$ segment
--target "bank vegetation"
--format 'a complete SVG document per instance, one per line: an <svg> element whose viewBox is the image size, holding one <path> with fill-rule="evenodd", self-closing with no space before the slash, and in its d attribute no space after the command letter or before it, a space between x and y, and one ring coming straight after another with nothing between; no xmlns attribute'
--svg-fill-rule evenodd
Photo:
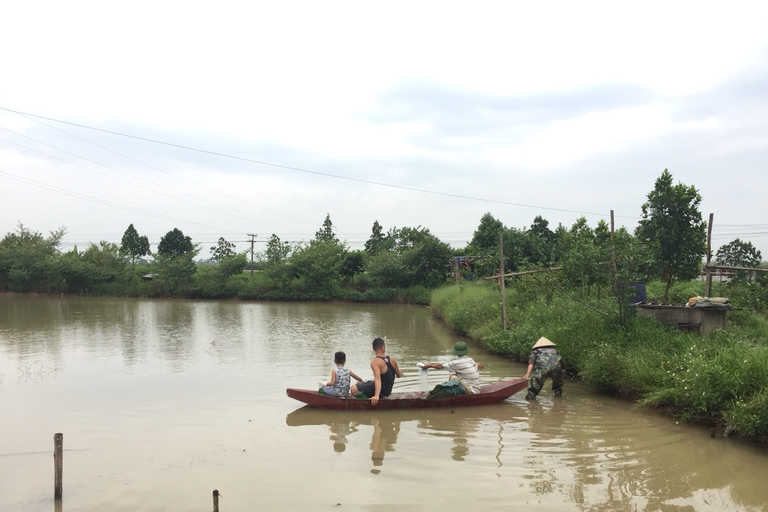
<svg viewBox="0 0 768 512"><path fill-rule="evenodd" d="M384 229L376 220L363 249L353 250L337 236L329 214L311 240L291 244L272 234L263 252L237 252L234 245L223 238L203 256L199 245L177 227L166 233L151 252L152 243L131 224L124 232L120 244L103 241L65 252L60 249L66 228L55 229L46 236L19 223L17 229L0 239L0 293L63 293L76 295L279 300L335 300L429 304L450 326L499 353L521 360L526 358L533 342L543 335L555 341L568 362L571 374L598 390L632 399L640 406L665 407L684 420L710 421L757 439L768 435L768 274L742 270L763 265L761 254L750 243L736 239L708 255L707 225L698 209L701 198L694 187L674 182L666 169L641 207L641 218L634 232L602 221L591 227L583 216L570 225L551 229L547 220L538 215L527 228L508 227L489 213L483 216L468 246L454 249L422 226ZM718 265L737 268L712 293L729 299L734 308L728 314L728 328L705 337L659 325L655 320L634 315L638 283L647 283L648 298L664 304L685 304L690 297L703 295L702 266L712 258ZM502 303L506 303L507 326L502 326Z"/></svg>

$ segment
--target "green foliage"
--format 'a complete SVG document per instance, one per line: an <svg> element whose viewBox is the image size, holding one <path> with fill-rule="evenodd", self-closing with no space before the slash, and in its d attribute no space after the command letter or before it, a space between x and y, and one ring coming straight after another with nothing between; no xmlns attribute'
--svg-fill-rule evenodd
<svg viewBox="0 0 768 512"><path fill-rule="evenodd" d="M311 241L308 246L301 247L295 251L291 258L291 264L295 270L296 274L303 282L309 290L322 293L331 296L341 283L342 278L341 271L347 250L345 246L336 242L316 239Z"/></svg>
<svg viewBox="0 0 768 512"><path fill-rule="evenodd" d="M224 256L218 260L218 265L215 266L216 274L225 287L230 278L243 272L248 262L245 254L241 253L235 253Z"/></svg>
<svg viewBox="0 0 768 512"><path fill-rule="evenodd" d="M161 238L160 242L158 245L158 255L169 257L173 257L184 256L196 250L190 236L184 236L183 232L177 228L174 229Z"/></svg>
<svg viewBox="0 0 768 512"><path fill-rule="evenodd" d="M755 249L751 242L744 242L737 238L733 241L719 248L716 254L716 260L718 264L728 266L757 267L762 262L762 256L760 251Z"/></svg>
<svg viewBox="0 0 768 512"><path fill-rule="evenodd" d="M586 299L595 283L607 283L609 268L603 263L608 261L604 252L597 242L594 231L588 226L585 218L581 217L572 227L570 231L564 232L559 239L559 252L563 255L560 262L566 282L571 286L581 291L582 298Z"/></svg>
<svg viewBox="0 0 768 512"><path fill-rule="evenodd" d="M19 222L15 233L8 233L0 242L0 289L15 292L44 292L53 289L57 284L57 260L60 256L59 249L62 238L66 232L64 226L50 233L46 238L40 233L27 228Z"/></svg>
<svg viewBox="0 0 768 512"><path fill-rule="evenodd" d="M147 237L139 235L133 224L130 224L122 237L120 249L121 255L130 256L132 267L135 266L135 260L144 256L150 254L150 244Z"/></svg>
<svg viewBox="0 0 768 512"><path fill-rule="evenodd" d="M494 334L498 334L501 330L501 314L499 288L483 283L476 284L468 283L460 286L450 286L439 288L432 293L431 306L445 321L453 329L477 339Z"/></svg>
<svg viewBox="0 0 768 512"><path fill-rule="evenodd" d="M393 242L389 238L383 231L382 226L375 220L372 229L372 234L366 242L365 245L365 252L370 255L374 255L377 254L383 250L388 250L392 249Z"/></svg>
<svg viewBox="0 0 768 512"><path fill-rule="evenodd" d="M229 242L222 237L220 237L216 246L211 248L210 249L211 255L211 259L215 261L220 261L228 257L233 256L237 253L235 252L236 244Z"/></svg>
<svg viewBox="0 0 768 512"><path fill-rule="evenodd" d="M340 269L340 272L343 277L348 279L359 273L363 270L367 253L364 251L356 250L358 251L347 251Z"/></svg>
<svg viewBox="0 0 768 512"><path fill-rule="evenodd" d="M504 231L505 227L501 221L493 217L489 212L482 216L478 228L474 231L472 239L469 244L471 254L498 254L499 236Z"/></svg>
<svg viewBox="0 0 768 512"><path fill-rule="evenodd" d="M569 298L568 291L556 292L549 305L544 296L526 295L529 283L520 282L508 289L507 304L513 304L508 316L512 319L512 329L501 332L497 315L484 313L498 303L498 290L491 286L452 286L433 291L431 306L450 325L461 329L477 339L483 337L483 343L489 349L522 361L527 359L532 345L542 334L555 342L568 365L569 373L577 375L595 389L635 399L640 406L665 407L682 420L701 420L722 422L752 437L768 436L768 318L742 311L730 312L728 331L718 331L706 338L662 325L650 318L638 318L626 328L621 328L610 318L600 314L596 310L610 311L612 299L593 302L594 308L587 308Z"/></svg>
<svg viewBox="0 0 768 512"><path fill-rule="evenodd" d="M333 224L328 213L320 230L316 232L315 237L315 241L320 242L328 242L336 244L340 243L333 229Z"/></svg>
<svg viewBox="0 0 768 512"><path fill-rule="evenodd" d="M267 247L265 252L266 258L265 272L267 276L274 280L279 286L287 286L296 276L295 269L289 258L294 249L288 242L282 242L277 235L272 234L267 243Z"/></svg>
<svg viewBox="0 0 768 512"><path fill-rule="evenodd" d="M669 291L666 304L681 305L685 305L691 297L703 296L705 285L704 281L688 281L686 282L678 283L674 288ZM654 280L646 283L646 293L649 302L662 303L664 300L664 292L666 288L666 282L659 280Z"/></svg>
<svg viewBox="0 0 768 512"><path fill-rule="evenodd" d="M642 217L635 233L637 237L648 249L651 256L649 269L653 275L660 276L664 274L667 278L667 288L663 299L666 303L668 291L674 280L687 281L699 275L702 264L702 258L706 251L706 225L698 209L701 199L695 187L682 184L672 186L672 176L666 168L661 176L656 180L655 187L648 195L648 201L642 205Z"/></svg>
<svg viewBox="0 0 768 512"><path fill-rule="evenodd" d="M122 255L119 247L113 243L101 241L98 245L91 243L85 252L79 253L76 247L71 251L63 255L57 259L57 272L63 278L65 291L72 293L83 293L90 292L95 285L110 283L125 282L128 277L126 257Z"/></svg>
<svg viewBox="0 0 768 512"><path fill-rule="evenodd" d="M443 284L446 280L449 269L448 261L452 253L450 246L431 234L429 230L420 226L415 228L407 227L398 229L394 228L388 232L388 238L394 243L391 250L383 250L368 258L365 267L367 272L378 286L385 287L407 288L413 286L421 286L433 288Z"/></svg>

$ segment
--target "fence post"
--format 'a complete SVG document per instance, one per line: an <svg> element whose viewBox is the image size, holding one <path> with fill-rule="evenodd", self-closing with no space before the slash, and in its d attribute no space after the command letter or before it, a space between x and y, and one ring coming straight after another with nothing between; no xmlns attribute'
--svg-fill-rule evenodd
<svg viewBox="0 0 768 512"><path fill-rule="evenodd" d="M54 436L54 467L55 471L54 488L54 498L58 500L62 499L62 484L63 462L63 433L56 433Z"/></svg>
<svg viewBox="0 0 768 512"><path fill-rule="evenodd" d="M219 512L219 491L217 490L213 490L213 512Z"/></svg>

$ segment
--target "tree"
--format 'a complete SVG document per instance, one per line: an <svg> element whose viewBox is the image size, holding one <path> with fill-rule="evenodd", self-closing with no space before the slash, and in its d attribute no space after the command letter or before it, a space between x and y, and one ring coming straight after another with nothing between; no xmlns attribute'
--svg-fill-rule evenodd
<svg viewBox="0 0 768 512"><path fill-rule="evenodd" d="M744 242L737 238L733 241L719 248L716 254L716 260L718 264L727 266L740 267L758 267L762 261L762 256L760 251L755 249L751 242ZM741 283L748 281L747 271L737 269L735 277L731 281L732 284Z"/></svg>
<svg viewBox="0 0 768 512"><path fill-rule="evenodd" d="M341 270L347 251L344 245L336 242L323 240L312 240L309 245L299 248L291 257L291 263L297 275L310 289L328 294L332 293L340 283L342 277Z"/></svg>
<svg viewBox="0 0 768 512"><path fill-rule="evenodd" d="M540 216L536 216L530 228L525 232L527 236L525 247L525 255L529 263L541 267L551 266L555 262L556 244L557 238L555 233L548 226L549 222Z"/></svg>
<svg viewBox="0 0 768 512"><path fill-rule="evenodd" d="M266 257L265 274L279 284L285 286L292 280L295 274L289 259L293 249L289 242L283 242L276 234L272 234L268 241L265 253Z"/></svg>
<svg viewBox="0 0 768 512"><path fill-rule="evenodd" d="M382 250L389 248L390 242L381 225L380 225L376 219L372 227L372 234L366 242L364 247L367 254L370 255L374 255L378 253Z"/></svg>
<svg viewBox="0 0 768 512"><path fill-rule="evenodd" d="M55 275L60 243L66 232L65 226L50 232L48 237L44 237L41 233L29 229L19 222L15 233L8 233L0 242L0 289L17 292L47 291L58 286L58 280Z"/></svg>
<svg viewBox="0 0 768 512"><path fill-rule="evenodd" d="M490 252L498 254L499 240L499 234L503 232L505 228L501 221L493 217L489 212L482 216L478 228L474 231L472 240L470 242L471 250L483 254Z"/></svg>
<svg viewBox="0 0 768 512"><path fill-rule="evenodd" d="M582 297L586 298L593 283L597 281L599 274L605 270L601 264L603 260L599 246L597 245L594 231L588 226L585 218L581 216L569 231L565 232L559 241L559 250L562 255L561 264L563 268L563 273L568 283L581 289Z"/></svg>
<svg viewBox="0 0 768 512"><path fill-rule="evenodd" d="M216 267L216 273L223 282L225 286L227 282L232 276L242 274L248 263L248 259L244 253L232 253L220 258Z"/></svg>
<svg viewBox="0 0 768 512"><path fill-rule="evenodd" d="M607 253L615 260L615 265L609 265L613 294L617 302L618 310L618 323L625 328L629 327L632 319L631 308L636 299L636 293L635 284L642 280L642 270L644 262L648 259L645 248L638 239L622 227L616 231L614 235L607 240Z"/></svg>
<svg viewBox="0 0 768 512"><path fill-rule="evenodd" d="M758 267L762 261L761 251L755 249L751 242L744 242L737 238L733 241L720 247L716 254L716 260L719 265L747 267Z"/></svg>
<svg viewBox="0 0 768 512"><path fill-rule="evenodd" d="M169 292L174 293L186 282L190 280L196 271L196 266L193 260L199 251L199 247L194 244L189 236L185 236L177 227L162 237L158 247L157 255L155 259L155 269L160 278L165 281Z"/></svg>
<svg viewBox="0 0 768 512"><path fill-rule="evenodd" d="M672 174L666 169L656 181L654 189L647 195L648 201L642 205L642 217L635 231L636 236L642 244L646 246L650 254L650 271L665 278L666 284L663 301L667 301L669 289L675 280L690 280L699 275L703 257L706 251L706 225L698 209L701 198L695 187L682 184L672 185Z"/></svg>
<svg viewBox="0 0 768 512"><path fill-rule="evenodd" d="M135 260L146 255L150 254L150 245L147 236L140 236L132 223L131 223L123 235L120 248L120 253L124 255L130 256L132 268L135 266Z"/></svg>
<svg viewBox="0 0 768 512"><path fill-rule="evenodd" d="M453 253L450 246L431 234L429 229L420 227L413 228L407 227L398 229L394 228L389 231L387 236L395 243L390 250L381 251L375 255L370 257L366 263L366 270L374 280L381 286L406 288L412 286L436 287L445 282L449 271L449 259Z"/></svg>
<svg viewBox="0 0 768 512"><path fill-rule="evenodd" d="M186 255L194 251L195 247L190 237L188 236L184 236L183 232L177 228L174 229L161 238L157 251L159 255L174 257Z"/></svg>
<svg viewBox="0 0 768 512"><path fill-rule="evenodd" d="M333 224L330 217L328 213L320 230L316 232L315 237L316 241L326 242L330 242L338 244L339 240L335 234L333 228Z"/></svg>
<svg viewBox="0 0 768 512"><path fill-rule="evenodd" d="M61 256L58 260L58 271L65 283L66 290L71 293L80 293L85 292L95 284L120 282L126 278L127 265L126 256L120 251L120 247L113 243L101 240L98 244L90 243L86 251L78 251L77 247Z"/></svg>
<svg viewBox="0 0 768 512"><path fill-rule="evenodd" d="M220 237L217 246L210 249L212 255L211 259L215 261L220 261L229 256L236 255L235 247L237 246L233 243L229 242L222 237Z"/></svg>

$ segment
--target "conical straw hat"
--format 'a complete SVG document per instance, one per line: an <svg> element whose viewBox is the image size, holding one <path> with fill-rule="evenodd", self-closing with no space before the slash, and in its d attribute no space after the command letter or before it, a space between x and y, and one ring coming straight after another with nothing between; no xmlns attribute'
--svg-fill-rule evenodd
<svg viewBox="0 0 768 512"><path fill-rule="evenodd" d="M544 347L553 347L557 345L545 337L541 337L533 346L532 349L534 349Z"/></svg>

